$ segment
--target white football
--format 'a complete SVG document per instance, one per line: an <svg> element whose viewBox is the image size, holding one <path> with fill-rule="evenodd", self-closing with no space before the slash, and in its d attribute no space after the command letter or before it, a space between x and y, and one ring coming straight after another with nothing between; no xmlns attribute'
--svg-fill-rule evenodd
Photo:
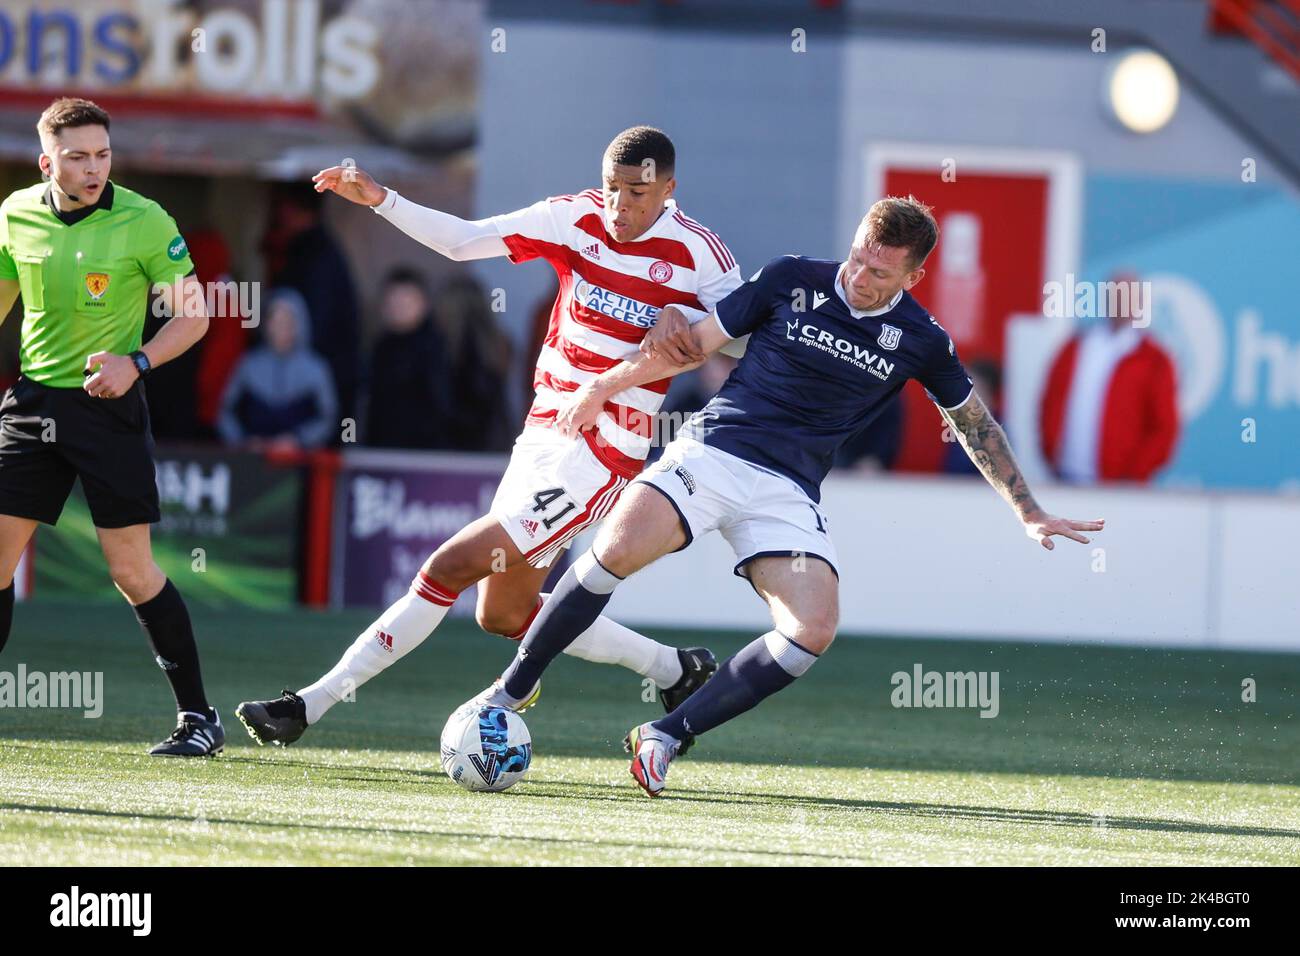
<svg viewBox="0 0 1300 956"><path fill-rule="evenodd" d="M471 791L504 791L520 781L530 767L532 754L531 735L521 715L509 709L494 706L472 707L460 708L449 717L442 731L440 745L442 768L459 786Z"/></svg>

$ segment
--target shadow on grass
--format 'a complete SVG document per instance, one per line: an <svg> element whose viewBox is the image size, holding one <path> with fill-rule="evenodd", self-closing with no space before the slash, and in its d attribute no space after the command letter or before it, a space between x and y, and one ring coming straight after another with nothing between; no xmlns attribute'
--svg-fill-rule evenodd
<svg viewBox="0 0 1300 956"><path fill-rule="evenodd" d="M378 835L390 835L419 838L484 841L489 840L521 844L581 847L604 849L631 849L643 852L648 848L644 841L619 841L606 838L564 838L445 830L392 827L379 824L370 826L324 823L311 823L204 816L204 824L315 832L326 834L349 833L372 838ZM14 811L78 817L82 816L133 821L150 820L165 823L195 824L194 816L64 807L51 805L0 802L0 811ZM776 851L753 848L739 849L718 847L720 853L780 859L794 857L836 862L856 862L860 857L802 850ZM698 844L678 845L655 840L654 848L659 851L677 850L698 853L703 849Z"/></svg>
<svg viewBox="0 0 1300 956"><path fill-rule="evenodd" d="M780 813L803 809L1066 828L1096 831L1117 830L1221 836L1300 840L1300 830L1259 826L1216 824L1123 815L1100 815L1078 812L909 801L858 800L765 792L753 793L688 788L669 792L666 803L692 803ZM630 783L626 786L563 780L529 780L511 795L481 794L474 799L581 799L645 805L649 800ZM483 838L481 833L327 823L314 823L204 816L207 824L268 828L450 838ZM0 801L0 810L193 823L194 816L82 808ZM336 772L334 779L349 782L401 783L404 777L425 787L434 780L451 788L440 773L396 768L349 767L341 768L317 764L294 764L293 767L317 767L333 771L369 771L377 776L358 776ZM595 839L494 835L493 839L549 844L644 848L644 844ZM855 857L824 853L743 850L758 856L802 856L831 860L847 860ZM655 844L665 849L698 850L698 845Z"/></svg>
<svg viewBox="0 0 1300 956"><path fill-rule="evenodd" d="M1240 825L1223 825L1132 816L1099 815L1074 811L1059 811L953 804L845 799L773 793L753 793L687 788L667 791L665 800L672 802L688 802L781 810L800 808L876 813L1092 829L1135 830L1213 835L1300 839L1300 830ZM582 793L581 798L624 801L629 790L640 803L649 800L631 783L625 788L610 784L595 784L587 781L529 780L520 795L545 799L573 799L575 790L610 791L605 795Z"/></svg>
<svg viewBox="0 0 1300 956"><path fill-rule="evenodd" d="M1041 775L1300 786L1300 655L1199 652L997 642L845 638L836 643L831 659L769 703L701 739L698 754L738 765ZM0 739L136 746L145 751L169 731L169 694L125 608L110 619L81 608L34 605L20 608L17 633L0 668L11 668L22 650L30 670L105 668L106 717L92 722L54 712L0 710ZM511 653L502 640L488 640L469 622L450 618L431 640L364 690L362 703L338 708L308 738L307 748L426 752L436 771L437 736L444 716L502 667ZM236 701L275 694L283 683L269 675L308 680L329 667L371 614L338 615L194 610L211 698L230 721L226 759L274 760L273 751L253 748L231 716ZM658 704L640 703L638 678L619 669L563 658L548 671L543 707L526 715L540 755L582 758L612 757L626 728L659 714ZM995 720L980 720L973 711L893 709L890 675L918 663L941 671L992 670L1001 673L1001 715ZM724 658L749 639L732 633L655 632L673 644L709 644ZM1241 702L1241 680L1259 679L1259 703Z"/></svg>
<svg viewBox="0 0 1300 956"><path fill-rule="evenodd" d="M1242 825L1213 824L1145 817L974 805L820 797L787 794L686 788L668 791L666 803L683 802L782 812L799 808L870 813L1097 830L1124 830L1267 838L1300 839L1300 830ZM216 758L224 763L265 766L274 771L316 770L339 782L453 788L441 770L328 763L296 759L285 752L284 759L267 760L259 757L223 756ZM571 779L530 779L510 795L483 794L477 799L579 799L643 805L649 801L630 781L626 786ZM470 837L478 834L341 825L207 818L209 823L341 831L377 832L448 837ZM127 818L192 821L191 817L0 802L0 810L58 813L80 813ZM500 839L550 843L601 846L641 846L592 840L505 836ZM16 748L84 755L85 751L62 747L31 748L17 743ZM826 853L773 853L774 857L795 855L829 859L853 859Z"/></svg>
<svg viewBox="0 0 1300 956"><path fill-rule="evenodd" d="M810 754L800 743L805 731L793 726L780 735L736 733L740 743L714 737L702 738L689 760L721 761L738 766L773 765L831 770L890 771L1090 777L1101 779L1140 779L1180 782L1300 786L1300 771L1281 765L1280 751L1272 766L1260 766L1265 754L1242 759L1246 746L1206 752L1202 740L1190 739L1179 744L1163 741L1146 749L1127 740L1068 740L1047 732L1038 736L1019 728L1000 745L996 739L969 740L951 728L936 728L934 732L875 730L873 743L865 749L851 740L838 752L829 747ZM0 745L49 751L54 741L101 747L134 747L141 756L164 735L157 728L141 732L139 720L131 720L112 726L101 721L93 734L80 731L80 722L56 726L9 728L0 723ZM427 753L432 774L437 775L437 727L424 736L394 731L386 720L371 733L335 728L317 732L309 748L317 750ZM585 759L623 758L622 749L612 738L600 739L610 722L602 720L599 731L586 736L561 724L560 733L533 733L546 746L539 756ZM292 756L298 748L259 747L242 739L242 727L227 726L228 744L220 760L275 765L281 762L329 771L349 770L351 763L300 763ZM805 736L824 738L831 731L811 726ZM1146 740L1138 731L1128 736Z"/></svg>

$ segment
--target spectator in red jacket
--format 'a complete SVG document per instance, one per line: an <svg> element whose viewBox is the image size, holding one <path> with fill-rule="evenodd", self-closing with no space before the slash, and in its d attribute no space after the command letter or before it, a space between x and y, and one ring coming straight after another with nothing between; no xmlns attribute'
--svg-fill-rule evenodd
<svg viewBox="0 0 1300 956"><path fill-rule="evenodd" d="M1070 338L1053 363L1041 401L1039 423L1042 450L1055 475L1074 484L1104 481L1148 482L1171 457L1179 432L1175 368L1170 357L1152 338L1139 331L1132 318L1139 313L1138 291L1143 287L1131 273L1114 276L1111 282L1127 282L1132 296L1118 296L1117 312Z"/></svg>
<svg viewBox="0 0 1300 956"><path fill-rule="evenodd" d="M249 335L245 326L246 316L228 314L210 317L208 331L193 350L198 353L194 384L197 394L197 417L201 431L215 436L225 387L247 347ZM214 284L232 282L230 251L222 235L214 229L201 229L186 233L186 239L197 274L205 289L211 289Z"/></svg>

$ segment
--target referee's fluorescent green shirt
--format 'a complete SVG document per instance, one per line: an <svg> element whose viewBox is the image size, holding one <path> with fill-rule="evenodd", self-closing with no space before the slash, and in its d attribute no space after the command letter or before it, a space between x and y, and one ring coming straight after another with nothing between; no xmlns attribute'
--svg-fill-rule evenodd
<svg viewBox="0 0 1300 956"><path fill-rule="evenodd" d="M53 387L81 388L87 356L100 350L124 355L140 348L150 289L155 282L169 284L195 271L187 247L172 218L156 202L109 182L96 206L60 214L53 208L49 185L42 183L13 192L0 206L0 279L18 279L23 305L20 353L21 373L29 379Z"/></svg>

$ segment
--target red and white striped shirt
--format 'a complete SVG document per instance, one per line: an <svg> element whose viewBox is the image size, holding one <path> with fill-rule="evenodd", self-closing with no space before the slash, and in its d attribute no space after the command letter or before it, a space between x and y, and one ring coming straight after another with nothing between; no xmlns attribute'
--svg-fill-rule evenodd
<svg viewBox="0 0 1300 956"><path fill-rule="evenodd" d="M491 219L515 263L543 257L559 276L559 290L534 376L536 396L525 423L551 428L565 396L636 353L640 342L664 306L679 305L708 314L717 302L743 283L736 262L723 242L709 230L683 214L671 198L657 221L636 241L618 242L605 229L602 190L592 188L582 193L548 198L524 209ZM593 431L583 433L594 454L616 474L631 478L641 471L650 448L653 417L663 402L670 378L618 392L605 405Z"/></svg>

